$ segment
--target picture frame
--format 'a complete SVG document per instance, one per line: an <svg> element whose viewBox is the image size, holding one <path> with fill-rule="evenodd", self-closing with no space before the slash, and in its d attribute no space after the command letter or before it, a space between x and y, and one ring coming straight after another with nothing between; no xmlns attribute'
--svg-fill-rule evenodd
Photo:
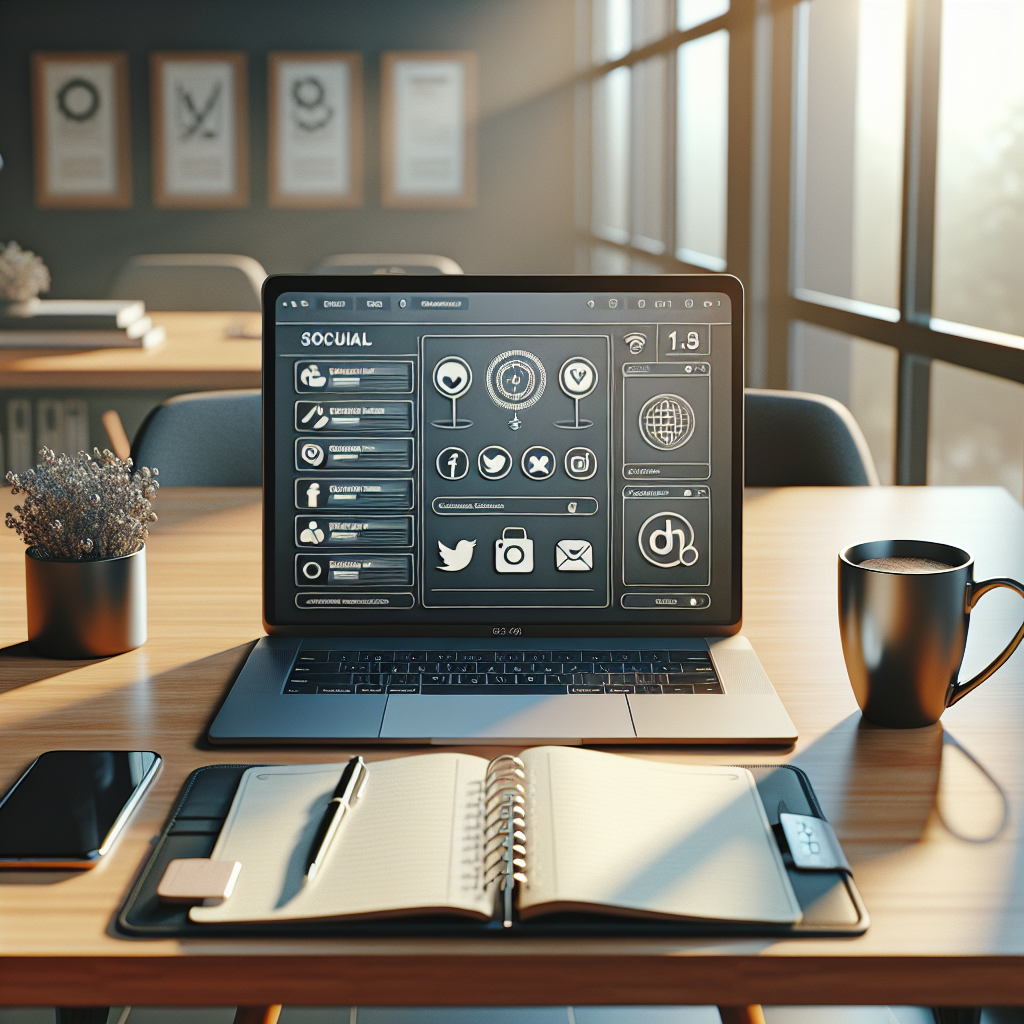
<svg viewBox="0 0 1024 1024"><path fill-rule="evenodd" d="M382 205L387 208L425 209L468 208L476 205L477 185L477 57L474 51L386 51L381 56Z"/></svg>
<svg viewBox="0 0 1024 1024"><path fill-rule="evenodd" d="M364 205L364 149L362 55L353 51L275 51L268 54L268 205L273 208L304 209L350 208Z"/></svg>
<svg viewBox="0 0 1024 1024"><path fill-rule="evenodd" d="M248 207L249 199L248 93L246 55L240 51L167 51L150 54L153 169L153 204L159 208L196 209Z"/></svg>
<svg viewBox="0 0 1024 1024"><path fill-rule="evenodd" d="M98 51L56 52L33 52L31 59L35 199L40 208L84 209L130 208L133 200L127 53Z"/></svg>

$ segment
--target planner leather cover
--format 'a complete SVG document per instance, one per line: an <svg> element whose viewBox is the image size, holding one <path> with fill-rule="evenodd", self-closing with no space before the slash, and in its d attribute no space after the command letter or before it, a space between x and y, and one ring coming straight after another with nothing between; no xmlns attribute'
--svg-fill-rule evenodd
<svg viewBox="0 0 1024 1024"><path fill-rule="evenodd" d="M825 820L807 774L793 765L746 766L753 774L804 916L795 926L696 920L650 920L588 914L556 914L519 922L507 930L498 919L483 923L452 916L230 924L201 924L190 921L187 907L160 902L156 889L171 859L210 856L243 772L253 764L213 765L197 769L186 780L181 795L117 917L116 931L133 937L176 938L279 936L316 937L457 937L492 936L511 941L518 936L551 937L714 937L718 936L841 937L864 934L870 919L850 872L799 869L795 864L779 820L779 812Z"/></svg>

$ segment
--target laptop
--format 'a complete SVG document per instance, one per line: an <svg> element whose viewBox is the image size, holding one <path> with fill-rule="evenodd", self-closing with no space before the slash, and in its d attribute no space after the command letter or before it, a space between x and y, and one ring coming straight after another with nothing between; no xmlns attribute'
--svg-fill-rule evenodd
<svg viewBox="0 0 1024 1024"><path fill-rule="evenodd" d="M257 642L207 732L212 743L702 743L793 743L797 731L740 627L742 586L743 286L731 276L527 277L422 276L308 277L286 275L265 281L263 340L264 620L268 636Z"/></svg>

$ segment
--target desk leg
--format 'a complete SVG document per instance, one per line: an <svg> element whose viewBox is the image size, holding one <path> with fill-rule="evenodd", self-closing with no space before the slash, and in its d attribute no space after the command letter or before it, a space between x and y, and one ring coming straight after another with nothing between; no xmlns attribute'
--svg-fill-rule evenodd
<svg viewBox="0 0 1024 1024"><path fill-rule="evenodd" d="M746 1006L718 1006L722 1024L766 1024L761 1004L755 1004ZM953 1024L955 1022L937 1021L937 1024Z"/></svg>
<svg viewBox="0 0 1024 1024"><path fill-rule="evenodd" d="M932 1011L936 1024L980 1024L981 1012L981 1007L932 1007Z"/></svg>
<svg viewBox="0 0 1024 1024"><path fill-rule="evenodd" d="M282 1007L279 1003L267 1006L237 1006L233 1024L277 1024ZM95 1022L82 1022L82 1024L95 1024Z"/></svg>
<svg viewBox="0 0 1024 1024"><path fill-rule="evenodd" d="M109 1011L109 1007L59 1007L55 1008L56 1024L106 1024Z"/></svg>

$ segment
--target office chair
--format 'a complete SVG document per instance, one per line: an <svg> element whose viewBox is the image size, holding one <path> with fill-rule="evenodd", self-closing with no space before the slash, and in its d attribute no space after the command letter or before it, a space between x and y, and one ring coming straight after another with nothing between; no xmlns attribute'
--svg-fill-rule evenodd
<svg viewBox="0 0 1024 1024"><path fill-rule="evenodd" d="M196 254L156 254L133 256L119 270L110 291L111 298L143 299L148 309L166 311L261 311L261 287L267 275L263 267L253 258L241 255L200 253Z"/></svg>
<svg viewBox="0 0 1024 1024"><path fill-rule="evenodd" d="M745 485L749 487L879 485L879 479L871 453L860 427L846 406L831 398L822 395L791 391L745 389Z"/></svg>
<svg viewBox="0 0 1024 1024"><path fill-rule="evenodd" d="M358 275L381 274L458 275L464 274L462 268L453 260L447 257L428 254L398 254L394 253L364 254L336 254L324 258L314 270L316 274Z"/></svg>
<svg viewBox="0 0 1024 1024"><path fill-rule="evenodd" d="M146 466L159 468L159 482L165 486L261 486L261 390L253 389L185 394L166 399L148 415L135 436L131 454L136 466Z"/></svg>

